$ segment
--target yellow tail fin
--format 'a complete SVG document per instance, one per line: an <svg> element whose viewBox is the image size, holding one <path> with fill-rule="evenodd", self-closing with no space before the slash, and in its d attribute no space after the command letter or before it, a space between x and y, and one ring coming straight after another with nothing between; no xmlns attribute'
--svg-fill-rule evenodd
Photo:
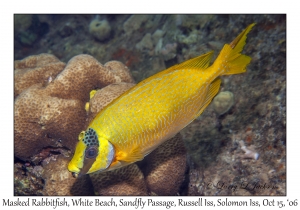
<svg viewBox="0 0 300 210"><path fill-rule="evenodd" d="M225 69L224 73L221 73L221 75L226 75L244 73L246 70L246 66L250 63L251 59L249 56L243 55L241 53L246 42L247 35L252 28L255 24L256 23L252 23L229 44L225 44L214 64L218 68L220 67L221 70Z"/></svg>

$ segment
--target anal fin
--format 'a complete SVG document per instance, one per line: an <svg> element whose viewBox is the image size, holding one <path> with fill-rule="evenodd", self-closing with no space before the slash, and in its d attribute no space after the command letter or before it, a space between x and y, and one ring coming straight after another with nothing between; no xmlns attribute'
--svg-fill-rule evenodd
<svg viewBox="0 0 300 210"><path fill-rule="evenodd" d="M199 117L206 108L210 103L214 97L218 92L220 88L221 80L220 78L216 78L211 84L209 87L206 97L202 106L199 111L196 115L195 118Z"/></svg>

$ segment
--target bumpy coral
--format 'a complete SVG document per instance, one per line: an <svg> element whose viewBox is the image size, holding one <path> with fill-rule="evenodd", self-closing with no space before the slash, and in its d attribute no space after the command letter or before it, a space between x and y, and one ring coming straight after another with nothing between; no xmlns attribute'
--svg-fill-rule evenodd
<svg viewBox="0 0 300 210"><path fill-rule="evenodd" d="M186 152L182 138L181 134L177 134L177 135L163 144L145 158L145 166L143 171L146 178L146 182L152 194L161 195L176 195L179 191L179 189L184 180L185 176L186 162Z"/></svg>
<svg viewBox="0 0 300 210"><path fill-rule="evenodd" d="M15 100L15 127L14 131L15 137L15 156L26 161L32 156L46 147L66 147L72 150L75 146L77 137L81 130L84 130L86 119L86 114L84 108L85 102L89 100L89 93L92 89L101 88L110 84L118 82L134 82L126 66L116 61L112 61L104 65L104 66L92 57L88 55L79 55L70 60L63 70L61 65L56 66L55 72L62 70L57 76L53 75L53 81L44 85L42 77L40 82L38 79L41 72L48 72L49 64L44 60L38 63L40 55L35 58L32 56L15 63L19 70L21 66L25 72L31 71L29 76L23 75L23 77L15 81L15 86L20 87L16 91L24 90ZM38 69L28 70L31 66L36 67L35 60L39 67ZM34 78L32 82L22 82L29 78ZM15 73L21 75L21 69ZM54 60L48 58L50 62ZM26 89L30 84L31 86Z"/></svg>
<svg viewBox="0 0 300 210"><path fill-rule="evenodd" d="M70 158L66 158L60 155L56 159L49 162L44 168L43 172L42 177L45 181L43 192L44 195L58 196L75 195L94 195L93 187L89 176L83 176L79 178L75 179L73 178L71 173L67 170L67 166Z"/></svg>
<svg viewBox="0 0 300 210"><path fill-rule="evenodd" d="M15 98L15 156L23 160L44 159L41 177L45 182L42 194L47 195L147 195L176 195L185 176L186 164L186 153L181 136L177 135L160 146L142 161L116 170L103 173L95 173L75 179L67 169L67 164L70 159L63 156L62 150L69 149L74 152L78 134L83 130L99 111L124 92L134 86L132 78L127 67L120 62L112 61L107 63L103 66L90 56L86 55L80 55L71 59L68 63L59 73L55 78L54 73L51 81L44 82L37 79L24 87L22 92ZM35 65L29 65L29 60L36 59L34 56L15 63L19 66L23 65L26 70ZM39 65L39 69L48 68L48 63L44 61ZM89 92L94 89L98 89L94 96L89 100ZM89 102L89 109L86 113L85 102ZM25 75L19 82L24 82ZM22 193L22 188L17 190ZM34 75L34 70L30 73Z"/></svg>
<svg viewBox="0 0 300 210"><path fill-rule="evenodd" d="M85 111L81 109L84 105L84 103L78 100L53 97L49 94L46 88L42 87L42 85L34 85L26 90L18 96L15 102L15 117L14 115L15 125L14 130L15 142L14 146L15 156L23 160L30 160L30 157L41 151L43 148L50 147L61 147L74 148L75 144L74 139L77 139L78 133L82 130L85 120Z"/></svg>
<svg viewBox="0 0 300 210"><path fill-rule="evenodd" d="M93 184L96 195L109 195L107 196L116 195L135 195L137 196L148 195L148 191L146 185L143 174L135 163L130 165L116 170L110 171L103 173L96 173L90 174L91 179Z"/></svg>
<svg viewBox="0 0 300 210"><path fill-rule="evenodd" d="M224 114L225 113L231 108L234 103L234 96L232 92L228 91L223 91L225 92L221 92L214 98L212 103L213 105L214 110L220 115Z"/></svg>
<svg viewBox="0 0 300 210"><path fill-rule="evenodd" d="M89 91L93 89L100 88L104 87L110 84L121 82L133 82L133 78L131 76L128 68L123 64L117 61L112 61L108 62L104 65L101 64L95 59L91 56L87 55L80 55L72 58L68 63L66 67L48 87L51 95L62 98L73 99L88 101L89 99Z"/></svg>
<svg viewBox="0 0 300 210"><path fill-rule="evenodd" d="M60 61L54 56L50 54L39 54L41 55L30 56L22 60L18 60L14 62L15 68L14 78L15 86L14 95L16 96L20 94L24 90L34 84L46 84L51 78L55 78L59 72L63 70L66 64Z"/></svg>
<svg viewBox="0 0 300 210"><path fill-rule="evenodd" d="M92 20L89 26L89 31L94 37L100 41L105 41L103 40L108 39L111 33L111 27L108 21L106 20L101 20L96 19Z"/></svg>

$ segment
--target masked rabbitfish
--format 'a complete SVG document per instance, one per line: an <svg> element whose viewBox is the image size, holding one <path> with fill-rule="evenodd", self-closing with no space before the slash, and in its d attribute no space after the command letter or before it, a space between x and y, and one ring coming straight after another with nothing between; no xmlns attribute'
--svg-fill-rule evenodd
<svg viewBox="0 0 300 210"><path fill-rule="evenodd" d="M197 57L171 67L148 78L142 81L135 86L124 93L99 112L89 125L87 129L79 134L79 138L74 155L68 166L69 171L73 172L80 175L98 171L102 172L119 168L124 166L141 160L155 149L162 143L171 138L190 123L201 114L210 103L219 90L221 82L219 76L243 73L251 60L250 56L242 55L241 52L246 42L246 36L255 24L251 24L229 44L225 44L223 48L213 64L209 66L213 53L212 51Z"/></svg>

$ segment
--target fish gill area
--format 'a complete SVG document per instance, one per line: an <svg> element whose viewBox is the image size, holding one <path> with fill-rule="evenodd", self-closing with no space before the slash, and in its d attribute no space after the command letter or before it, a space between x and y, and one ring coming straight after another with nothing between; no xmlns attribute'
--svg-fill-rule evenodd
<svg viewBox="0 0 300 210"><path fill-rule="evenodd" d="M286 14L250 15L224 14L216 15L184 14L174 15L128 14L44 15L16 14L14 18L15 102L15 117L21 115L23 120L15 119L14 146L14 195L194 195L286 195ZM220 93L201 115L172 139L142 161L112 172L108 172L101 176L91 175L75 180L67 169L67 164L75 147L78 135L98 109L105 107L110 101L138 82L173 65L213 50L215 59L225 43L229 43L248 25L253 22L257 23L248 36L243 53L252 58L246 73L221 77L222 81ZM88 116L84 108L85 104L89 100L88 92L96 87L102 88L103 92L95 102L91 101ZM31 135L24 132L30 127ZM61 82L55 82L59 78ZM105 94L107 98L101 98Z"/></svg>

